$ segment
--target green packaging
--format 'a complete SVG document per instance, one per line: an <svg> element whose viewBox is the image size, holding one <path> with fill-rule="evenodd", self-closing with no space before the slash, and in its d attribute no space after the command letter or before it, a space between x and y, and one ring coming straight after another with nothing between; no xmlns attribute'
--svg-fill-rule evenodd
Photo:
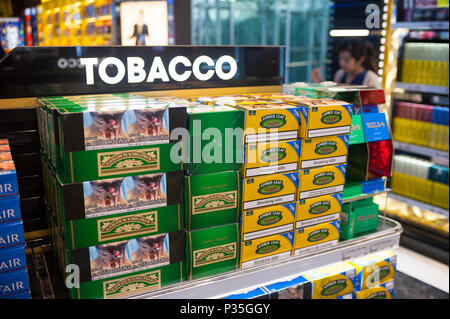
<svg viewBox="0 0 450 319"><path fill-rule="evenodd" d="M219 274L230 271L237 270L239 266L239 249L240 245L239 236L239 225L236 223L226 225L207 228L188 232L186 240L186 267L187 279L191 280Z"/></svg>
<svg viewBox="0 0 450 319"><path fill-rule="evenodd" d="M227 106L214 106L194 103L187 107L188 121L188 127L190 135L190 162L187 167L189 175L196 175L216 172L236 170L241 169L243 154L243 111Z"/></svg>
<svg viewBox="0 0 450 319"><path fill-rule="evenodd" d="M233 171L205 174L201 175L185 176L184 182L185 198L185 222L187 230L191 230L216 226L239 222L239 216L241 209L241 172L238 170Z"/></svg>
<svg viewBox="0 0 450 319"><path fill-rule="evenodd" d="M378 226L378 220L379 206L373 202L373 198L369 198L367 199L361 200L350 203L345 203L342 205L340 238L346 240L376 231Z"/></svg>

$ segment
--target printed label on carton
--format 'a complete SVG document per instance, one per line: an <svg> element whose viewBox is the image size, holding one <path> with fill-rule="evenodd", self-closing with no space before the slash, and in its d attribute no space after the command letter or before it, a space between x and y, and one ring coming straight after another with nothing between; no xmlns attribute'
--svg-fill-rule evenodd
<svg viewBox="0 0 450 319"><path fill-rule="evenodd" d="M193 268L198 267L236 258L236 242L231 243L208 248L197 250L193 252Z"/></svg>
<svg viewBox="0 0 450 319"><path fill-rule="evenodd" d="M163 206L167 205L166 173L151 174L100 180L87 182L83 182L85 209L86 217L95 217L115 213L134 211Z"/></svg>
<svg viewBox="0 0 450 319"><path fill-rule="evenodd" d="M341 206L342 200L342 194L335 194L333 195L328 195L322 196L306 199L302 199L297 202L296 221L296 228L300 228L309 227L314 225L328 222L338 220L340 219Z"/></svg>
<svg viewBox="0 0 450 319"><path fill-rule="evenodd" d="M3 223L7 222L21 219L20 204L20 202L18 196L6 196L4 197L0 197L0 225Z"/></svg>
<svg viewBox="0 0 450 319"><path fill-rule="evenodd" d="M129 273L133 272L162 266L170 263L169 235L166 233L156 235L143 237L90 247L89 248L91 274L92 280L96 280Z"/></svg>
<svg viewBox="0 0 450 319"><path fill-rule="evenodd" d="M300 169L306 169L324 166L343 164L346 164L348 151L348 135L343 135L341 136L332 136L324 138L315 138L308 140L301 140L300 163Z"/></svg>
<svg viewBox="0 0 450 319"><path fill-rule="evenodd" d="M260 207L269 206L291 202L296 200L297 176L294 172L289 174L281 174L243 179L243 209L246 210L254 209Z"/></svg>
<svg viewBox="0 0 450 319"><path fill-rule="evenodd" d="M326 223L313 226L301 229L295 231L294 255L299 256L311 253L317 251L332 247L337 245L339 241L339 220L334 222Z"/></svg>
<svg viewBox="0 0 450 319"><path fill-rule="evenodd" d="M241 268L244 269L288 258L291 254L293 242L293 233L290 232L282 234L269 236L243 242L242 241L241 256Z"/></svg>
<svg viewBox="0 0 450 319"><path fill-rule="evenodd" d="M98 176L108 176L120 174L129 174L152 170L160 170L160 159L159 148L152 148L150 149L145 149L99 153L97 154L98 164Z"/></svg>
<svg viewBox="0 0 450 319"><path fill-rule="evenodd" d="M245 241L281 233L292 231L294 226L295 210L295 203L290 203L292 204L278 205L245 212L242 213L242 218L241 222L242 226L242 239Z"/></svg>
<svg viewBox="0 0 450 319"><path fill-rule="evenodd" d="M301 170L299 173L299 200L331 194L339 193L343 192L345 180L346 165L338 165L336 166L329 166L311 169Z"/></svg>
<svg viewBox="0 0 450 319"><path fill-rule="evenodd" d="M0 224L0 248L4 248L19 245L25 243L22 220L18 221L7 223Z"/></svg>
<svg viewBox="0 0 450 319"><path fill-rule="evenodd" d="M229 192L225 192L205 195L195 196L192 197L192 215L212 212L232 208L236 208L238 196L237 195L237 191L231 191Z"/></svg>
<svg viewBox="0 0 450 319"><path fill-rule="evenodd" d="M393 298L394 290L394 281L389 281L382 284L372 287L359 291L355 291L356 299L391 299Z"/></svg>
<svg viewBox="0 0 450 319"><path fill-rule="evenodd" d="M141 274L118 279L103 282L103 295L104 299L118 299L137 294L147 292L161 288L161 271L157 270Z"/></svg>
<svg viewBox="0 0 450 319"><path fill-rule="evenodd" d="M4 273L23 268L27 266L26 262L25 249L24 245L14 246L16 247L5 248L0 250L0 273Z"/></svg>
<svg viewBox="0 0 450 319"><path fill-rule="evenodd" d="M9 298L12 296L23 293L29 291L29 285L27 273L27 269L20 270L11 272L0 275L0 298Z"/></svg>

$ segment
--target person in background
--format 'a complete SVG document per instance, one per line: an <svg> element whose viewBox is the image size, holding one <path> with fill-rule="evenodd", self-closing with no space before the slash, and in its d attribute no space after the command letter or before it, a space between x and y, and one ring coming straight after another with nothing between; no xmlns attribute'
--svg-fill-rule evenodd
<svg viewBox="0 0 450 319"><path fill-rule="evenodd" d="M346 39L339 43L337 50L339 58L339 62L341 69L337 71L334 77L334 82L345 85L362 85L371 87L382 88L377 73L376 56L375 49L371 43L358 38L354 38L352 39ZM312 71L311 77L313 82L318 83L323 82L322 77L320 72L321 68L317 68Z"/></svg>
<svg viewBox="0 0 450 319"><path fill-rule="evenodd" d="M136 45L146 45L148 39L149 33L148 26L144 22L144 11L140 9L139 14L139 18L138 22L134 25L134 29L133 34L129 39L136 38Z"/></svg>

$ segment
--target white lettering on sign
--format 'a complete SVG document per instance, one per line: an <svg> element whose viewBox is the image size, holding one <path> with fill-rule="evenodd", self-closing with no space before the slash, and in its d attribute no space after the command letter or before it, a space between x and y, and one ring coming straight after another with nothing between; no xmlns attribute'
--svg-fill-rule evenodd
<svg viewBox="0 0 450 319"><path fill-rule="evenodd" d="M193 75L198 80L203 81L207 81L212 78L215 74L222 80L230 80L237 74L237 62L232 56L226 55L219 57L216 62L209 56L203 55L196 58L193 63L185 56L176 56L168 63L167 70L160 56L155 56L147 74L144 59L140 57L127 57L126 65L117 57L110 57L104 58L100 63L98 58L80 58L80 65L85 67L86 77L86 85L95 85L94 66L98 66L98 75L104 83L112 85L120 83L126 77L128 83L141 83L145 81L151 83L158 79L164 82L170 81L169 77L175 81L180 82L186 81ZM115 75L109 74L105 71L111 66L115 66L117 71ZM207 64L206 72L202 72L200 68L202 64ZM224 64L229 66L224 71ZM177 66L181 64L183 68Z"/></svg>

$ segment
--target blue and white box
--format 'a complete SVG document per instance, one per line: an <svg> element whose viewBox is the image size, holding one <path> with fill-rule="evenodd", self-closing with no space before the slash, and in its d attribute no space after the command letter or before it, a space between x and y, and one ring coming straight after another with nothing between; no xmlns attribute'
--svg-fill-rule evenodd
<svg viewBox="0 0 450 319"><path fill-rule="evenodd" d="M25 243L24 233L22 220L4 224L0 224L0 250L4 248L16 246L20 245Z"/></svg>
<svg viewBox="0 0 450 319"><path fill-rule="evenodd" d="M12 298L16 299L20 296L25 298L28 292L28 299L29 297L29 290L30 292L27 270L25 269L0 274L0 299L8 298L8 299Z"/></svg>
<svg viewBox="0 0 450 319"><path fill-rule="evenodd" d="M21 214L19 196L17 195L14 195L10 196L4 196L0 197L0 226L4 223L19 220L21 220Z"/></svg>
<svg viewBox="0 0 450 319"><path fill-rule="evenodd" d="M26 268L27 264L26 263L25 244L22 245L0 249L0 274L4 273L18 270Z"/></svg>

